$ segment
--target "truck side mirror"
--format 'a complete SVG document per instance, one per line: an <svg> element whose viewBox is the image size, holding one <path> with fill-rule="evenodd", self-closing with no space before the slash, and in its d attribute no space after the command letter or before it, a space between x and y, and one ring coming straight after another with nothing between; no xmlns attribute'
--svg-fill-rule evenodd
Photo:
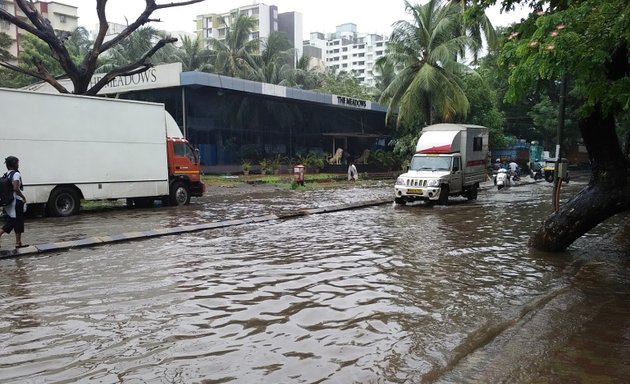
<svg viewBox="0 0 630 384"><path fill-rule="evenodd" d="M195 164L199 164L200 162L200 152L198 148L195 148L194 151L194 162Z"/></svg>

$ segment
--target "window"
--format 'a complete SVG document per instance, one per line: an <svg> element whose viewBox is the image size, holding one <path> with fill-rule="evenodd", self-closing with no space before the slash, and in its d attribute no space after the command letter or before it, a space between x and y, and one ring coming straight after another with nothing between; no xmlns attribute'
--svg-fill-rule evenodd
<svg viewBox="0 0 630 384"><path fill-rule="evenodd" d="M252 33L252 39L258 39L259 37L259 32L256 32Z"/></svg>
<svg viewBox="0 0 630 384"><path fill-rule="evenodd" d="M474 137L473 142L473 151L482 151L483 147L483 138L481 137Z"/></svg>
<svg viewBox="0 0 630 384"><path fill-rule="evenodd" d="M59 21L62 23L66 23L66 16L64 15L59 15Z"/></svg>
<svg viewBox="0 0 630 384"><path fill-rule="evenodd" d="M187 157L192 163L196 162L195 159L195 154L193 151L187 144L183 143L173 143L173 148L175 156L183 157Z"/></svg>
<svg viewBox="0 0 630 384"><path fill-rule="evenodd" d="M453 164L452 171L455 172L460 171L461 167L461 158L459 157L455 157L453 160Z"/></svg>

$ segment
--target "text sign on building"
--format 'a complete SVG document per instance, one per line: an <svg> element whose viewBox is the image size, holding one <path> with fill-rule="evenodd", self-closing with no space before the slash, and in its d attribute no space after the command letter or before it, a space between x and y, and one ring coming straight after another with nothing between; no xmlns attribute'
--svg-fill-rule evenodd
<svg viewBox="0 0 630 384"><path fill-rule="evenodd" d="M181 85L180 76L182 72L182 63L173 63L153 67L144 72L128 76L119 76L112 80L97 93L102 94L118 93L138 90L160 88L172 87ZM89 87L93 86L102 78L103 74L95 74L92 78Z"/></svg>
<svg viewBox="0 0 630 384"><path fill-rule="evenodd" d="M371 102L366 100L358 99L353 98L344 96L332 95L332 104L337 105L357 108L364 109L371 109Z"/></svg>
<svg viewBox="0 0 630 384"><path fill-rule="evenodd" d="M114 79L98 92L98 94L111 94L139 90L180 86L181 84L182 63L173 63L153 67L144 72L129 76L119 76ZM58 91L47 82L42 82L21 89L47 93L58 93ZM59 83L66 88L69 92L74 92L73 84L68 78L59 80ZM90 82L89 87L94 86L105 74L94 74Z"/></svg>

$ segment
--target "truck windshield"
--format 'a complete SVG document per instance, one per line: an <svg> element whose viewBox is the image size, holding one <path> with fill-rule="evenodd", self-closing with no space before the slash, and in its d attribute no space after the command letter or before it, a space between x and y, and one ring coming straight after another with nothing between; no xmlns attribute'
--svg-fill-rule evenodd
<svg viewBox="0 0 630 384"><path fill-rule="evenodd" d="M414 156L411 161L409 169L415 171L425 170L436 171L446 171L450 170L451 161L451 157L431 156Z"/></svg>
<svg viewBox="0 0 630 384"><path fill-rule="evenodd" d="M187 144L183 143L175 143L173 144L174 154L177 156L183 157L187 157L191 162L196 163L196 158L195 153Z"/></svg>

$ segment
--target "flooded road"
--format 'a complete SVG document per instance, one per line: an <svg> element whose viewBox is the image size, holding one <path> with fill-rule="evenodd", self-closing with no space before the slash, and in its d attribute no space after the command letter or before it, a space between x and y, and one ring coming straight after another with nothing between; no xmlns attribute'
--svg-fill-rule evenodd
<svg viewBox="0 0 630 384"><path fill-rule="evenodd" d="M481 191L477 202L457 201L446 207L388 205L214 230L0 261L0 382L31 383L418 383L533 383L626 382L630 381L630 272L627 254L630 243L626 215L604 223L560 255L534 252L526 247L529 235L550 211L551 185L539 183L500 191ZM392 195L392 186L302 192L273 191L268 194L210 197L183 209L119 210L65 219L39 219L27 223L27 237L31 243L238 218L387 197ZM568 194L583 186L574 181L563 189Z"/></svg>

